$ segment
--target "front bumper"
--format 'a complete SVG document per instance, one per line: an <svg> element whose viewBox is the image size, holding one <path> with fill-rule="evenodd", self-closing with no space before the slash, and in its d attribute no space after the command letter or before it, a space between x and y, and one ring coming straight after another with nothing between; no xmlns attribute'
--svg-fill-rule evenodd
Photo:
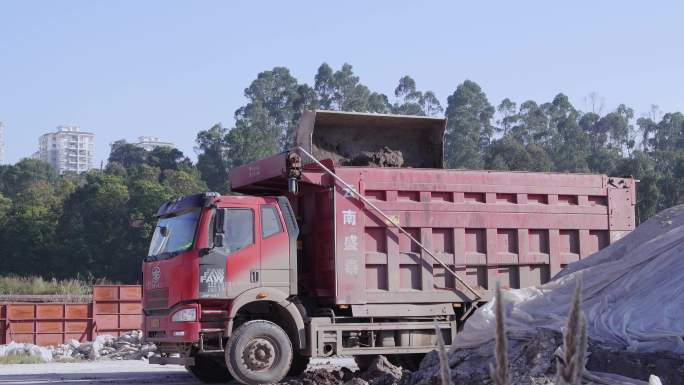
<svg viewBox="0 0 684 385"><path fill-rule="evenodd" d="M144 329L146 341L154 343L197 343L200 339L201 324L199 320L193 321L175 322L171 320L172 315L179 310L189 308L195 308L198 318L200 314L200 308L198 304L184 304L184 305L172 308L168 313L161 314L157 313L144 316Z"/></svg>

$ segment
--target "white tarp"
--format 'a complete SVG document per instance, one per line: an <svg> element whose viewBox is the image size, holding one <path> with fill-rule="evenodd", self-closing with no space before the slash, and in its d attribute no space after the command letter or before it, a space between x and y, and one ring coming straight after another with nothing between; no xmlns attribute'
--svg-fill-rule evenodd
<svg viewBox="0 0 684 385"><path fill-rule="evenodd" d="M507 330L524 332L544 328L559 330L564 326L578 276L582 279L582 309L587 319L589 337L615 348L638 352L670 351L684 355L684 206L677 206L660 213L617 242L591 256L570 265L547 284L537 287L504 291L504 297ZM495 321L492 301L474 313L455 340L452 348L478 346L493 338Z"/></svg>

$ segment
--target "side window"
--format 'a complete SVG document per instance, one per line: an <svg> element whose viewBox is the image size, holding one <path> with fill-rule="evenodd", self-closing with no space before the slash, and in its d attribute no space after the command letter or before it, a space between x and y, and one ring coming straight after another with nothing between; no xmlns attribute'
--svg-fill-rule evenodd
<svg viewBox="0 0 684 385"><path fill-rule="evenodd" d="M226 209L225 213L224 226L225 240L224 244L230 254L244 248L254 243L254 212L250 209Z"/></svg>
<svg viewBox="0 0 684 385"><path fill-rule="evenodd" d="M266 238L281 232L282 230L281 223L277 211L274 206L270 205L261 205L261 216L262 238Z"/></svg>

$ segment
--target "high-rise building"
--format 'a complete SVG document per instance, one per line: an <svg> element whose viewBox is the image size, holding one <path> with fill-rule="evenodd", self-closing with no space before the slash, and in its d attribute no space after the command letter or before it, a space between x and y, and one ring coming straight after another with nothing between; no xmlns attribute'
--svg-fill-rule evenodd
<svg viewBox="0 0 684 385"><path fill-rule="evenodd" d="M134 143L134 145L142 148L148 151L152 151L156 147L174 147L173 143L160 141L159 137L147 136L140 136L137 143Z"/></svg>
<svg viewBox="0 0 684 385"><path fill-rule="evenodd" d="M93 168L94 148L94 134L92 133L81 131L79 127L75 125L58 126L55 132L45 134L40 137L37 158L51 165L57 170L59 174L70 173L79 173L87 171Z"/></svg>
<svg viewBox="0 0 684 385"><path fill-rule="evenodd" d="M5 127L4 123L0 121L0 164L3 164L5 160Z"/></svg>

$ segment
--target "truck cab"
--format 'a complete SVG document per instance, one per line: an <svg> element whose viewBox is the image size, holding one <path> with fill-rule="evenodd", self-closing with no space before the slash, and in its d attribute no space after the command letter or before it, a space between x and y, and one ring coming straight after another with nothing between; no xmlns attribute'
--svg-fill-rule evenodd
<svg viewBox="0 0 684 385"><path fill-rule="evenodd" d="M158 221L153 234L149 251L143 263L143 282L144 326L146 339L158 345L162 353L156 360L160 363L184 364L199 377L231 378L223 356L228 333L241 324L253 319L258 312L275 314L293 312L297 309L282 309L280 304L296 292L296 242L298 228L289 202L285 198L245 196L220 196L214 192L189 196L166 203L157 212ZM265 339L260 345L245 348L253 358L245 364L253 369L279 364L272 359L278 344ZM279 327L284 334L297 334L296 323L290 319ZM296 317L301 325L301 314ZM241 307L244 314L237 314ZM243 382L251 383L247 377Z"/></svg>

